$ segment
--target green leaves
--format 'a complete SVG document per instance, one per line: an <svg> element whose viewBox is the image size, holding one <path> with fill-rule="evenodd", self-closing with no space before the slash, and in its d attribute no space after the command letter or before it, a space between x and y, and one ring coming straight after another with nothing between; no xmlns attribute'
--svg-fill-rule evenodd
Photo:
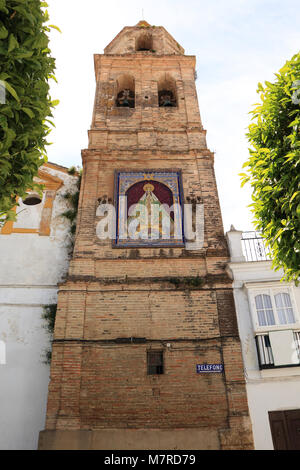
<svg viewBox="0 0 300 470"><path fill-rule="evenodd" d="M8 13L8 9L6 7L6 0L0 0L0 11L6 13L6 14Z"/></svg>
<svg viewBox="0 0 300 470"><path fill-rule="evenodd" d="M54 29L61 33L61 31L57 26L50 24L52 25L48 25L50 29L51 28Z"/></svg>
<svg viewBox="0 0 300 470"><path fill-rule="evenodd" d="M7 81L4 80L2 81L4 85L6 90L16 99L14 100L20 101L18 96L15 90Z"/></svg>
<svg viewBox="0 0 300 470"><path fill-rule="evenodd" d="M35 115L32 111L31 109L24 107L22 109L23 113L24 112L31 118L33 118Z"/></svg>
<svg viewBox="0 0 300 470"><path fill-rule="evenodd" d="M1 25L0 28L0 39L4 39L8 37L8 32L6 28L4 27L6 26Z"/></svg>
<svg viewBox="0 0 300 470"><path fill-rule="evenodd" d="M264 86L259 82L257 91L261 98L261 103L257 104L251 112L252 121L248 128L247 136L251 146L249 150L249 158L243 166L247 172L240 175L243 186L247 181L253 189L251 205L256 228L264 234L267 243L271 249L274 261L274 268L283 268L286 280L297 280L300 276L300 252L299 248L300 236L300 145L300 101L297 101L300 89L300 53L298 53L276 74L274 83L265 82Z"/></svg>
<svg viewBox="0 0 300 470"><path fill-rule="evenodd" d="M19 44L17 40L13 34L10 34L8 40L8 53L10 52L14 49L19 47Z"/></svg>
<svg viewBox="0 0 300 470"><path fill-rule="evenodd" d="M42 8L47 5L37 0L0 0L0 77L1 83L5 88L5 103L0 105L0 222L15 216L12 210L15 205L18 196L22 197L27 190L32 188L36 185L33 180L44 161L46 153L47 137L51 129L52 108L58 103L50 99L49 92L49 80L54 78L55 62L51 56L48 37L49 27L45 25L48 20L48 13Z"/></svg>

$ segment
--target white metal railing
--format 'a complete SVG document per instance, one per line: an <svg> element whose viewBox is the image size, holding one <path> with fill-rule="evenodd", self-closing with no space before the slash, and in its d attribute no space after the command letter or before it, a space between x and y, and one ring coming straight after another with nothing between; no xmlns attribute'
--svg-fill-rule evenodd
<svg viewBox="0 0 300 470"><path fill-rule="evenodd" d="M251 232L243 232L241 241L242 243L242 247L243 253L247 261L262 261L271 260L270 250L265 246L264 241L262 235L258 232L253 231Z"/></svg>

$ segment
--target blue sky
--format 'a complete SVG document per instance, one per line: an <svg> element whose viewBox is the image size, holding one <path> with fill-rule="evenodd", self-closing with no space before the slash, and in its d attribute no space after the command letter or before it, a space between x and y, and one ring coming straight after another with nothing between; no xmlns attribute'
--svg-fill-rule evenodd
<svg viewBox="0 0 300 470"><path fill-rule="evenodd" d="M196 83L202 121L207 133L208 147L215 152L215 169L225 231L229 230L231 224L241 230L252 230L251 213L247 207L251 200L251 188L241 188L238 174L248 155L248 144L245 135L250 119L249 112L253 104L258 102L257 83L267 80L273 81L275 72L300 49L300 0L153 0L149 2L133 0L112 0L105 2L98 0L48 0L51 23L60 27L62 34L54 31L50 34L52 54L56 59L58 85L52 84L51 93L53 99L60 99L60 104L54 114L56 129L51 132L48 140L54 143L48 147L48 160L66 166L81 165L81 149L88 148L87 134L91 121L95 87L93 53L103 53L104 48L124 26L134 26L142 17L151 24L164 26L182 46L187 54L196 56L198 79Z"/></svg>

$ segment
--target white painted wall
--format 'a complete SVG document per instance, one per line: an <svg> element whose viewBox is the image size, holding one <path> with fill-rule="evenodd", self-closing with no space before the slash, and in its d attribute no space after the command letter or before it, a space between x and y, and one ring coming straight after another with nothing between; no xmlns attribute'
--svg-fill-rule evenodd
<svg viewBox="0 0 300 470"><path fill-rule="evenodd" d="M62 280L68 269L69 221L60 216L68 207L66 200L61 196L67 191L75 191L76 178L62 171L43 166L43 170L63 180L64 184L57 192L53 207L50 236L40 236L36 234L13 233L9 235L0 235L0 343L5 345L6 359L5 364L0 363L0 450L37 449L39 431L44 429L50 367L44 363L45 359L44 355L50 344L50 339L45 327L45 322L42 318L43 306L57 302L57 283ZM27 209L19 216L16 228L38 228L42 205L39 206L23 206Z"/></svg>
<svg viewBox="0 0 300 470"><path fill-rule="evenodd" d="M253 429L255 448L257 450L273 450L273 446L268 415L268 411L291 410L300 408L300 379L299 375L292 376L293 372L289 370L289 375L285 377L277 377L258 379L255 383L248 379L247 388L248 400Z"/></svg>
<svg viewBox="0 0 300 470"><path fill-rule="evenodd" d="M276 272L272 270L271 261L264 261L248 262L241 257L241 232L232 229L227 234L228 243L230 249L231 261L228 265L228 271L233 280L234 295L239 331L241 340L249 408L253 429L255 450L273 450L273 445L268 415L269 411L300 409L300 367L285 367L278 369L260 370L258 362L255 340L255 324L251 307L251 293L258 289L271 289L285 287L290 288L293 295L295 312L298 321L292 328L300 330L300 287L295 287L295 284L281 283L282 272ZM272 328L277 330L282 328Z"/></svg>

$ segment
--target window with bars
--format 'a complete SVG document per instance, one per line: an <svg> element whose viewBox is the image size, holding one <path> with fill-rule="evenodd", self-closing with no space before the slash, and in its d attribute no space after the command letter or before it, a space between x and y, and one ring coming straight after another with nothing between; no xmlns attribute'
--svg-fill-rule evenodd
<svg viewBox="0 0 300 470"><path fill-rule="evenodd" d="M271 346L269 336L268 334L264 335L257 335L255 338L258 356L259 365L260 369L269 368L274 367L274 360Z"/></svg>
<svg viewBox="0 0 300 470"><path fill-rule="evenodd" d="M255 337L259 366L260 369L289 366L300 366L300 331L291 331L287 330L274 333L260 334ZM281 344L279 348L284 350L278 350L278 338L274 340L273 335L280 334L279 339Z"/></svg>
<svg viewBox="0 0 300 470"><path fill-rule="evenodd" d="M163 351L148 351L147 354L147 374L150 375L159 375L164 373Z"/></svg>
<svg viewBox="0 0 300 470"><path fill-rule="evenodd" d="M265 286L265 288L260 288L254 289L249 292L251 308L255 333L255 338L259 365L260 369L296 366L300 365L300 330L299 314L297 310L297 305L293 297L293 289L289 287L272 286Z"/></svg>

